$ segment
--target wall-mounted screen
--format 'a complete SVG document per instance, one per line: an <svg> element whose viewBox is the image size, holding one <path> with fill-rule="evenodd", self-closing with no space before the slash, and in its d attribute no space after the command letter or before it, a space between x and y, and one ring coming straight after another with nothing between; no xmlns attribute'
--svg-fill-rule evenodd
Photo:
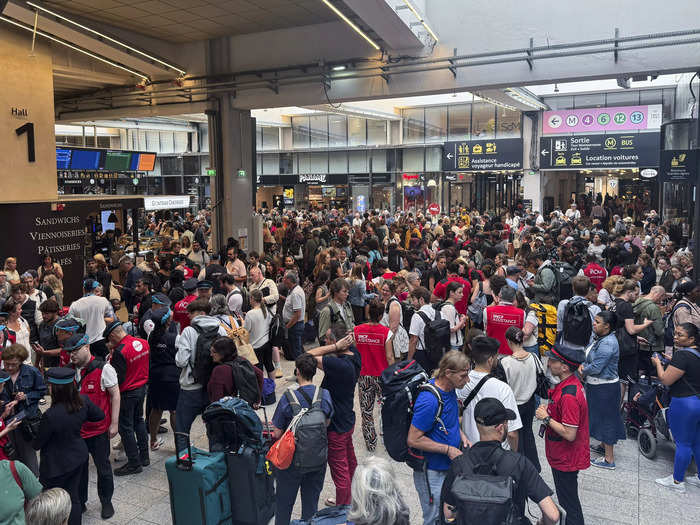
<svg viewBox="0 0 700 525"><path fill-rule="evenodd" d="M72 152L70 170L98 170L101 164L102 150L73 149Z"/></svg>
<svg viewBox="0 0 700 525"><path fill-rule="evenodd" d="M56 154L57 170L92 171L102 170L119 172L140 171L153 171L155 167L156 153L148 152L139 152L115 150L107 150L84 148L78 148L56 147Z"/></svg>
<svg viewBox="0 0 700 525"><path fill-rule="evenodd" d="M56 149L57 167L58 170L69 170L71 161L72 151L71 149L58 148Z"/></svg>
<svg viewBox="0 0 700 525"><path fill-rule="evenodd" d="M105 155L104 168L105 170L122 171L129 171L131 163L132 154L131 152L115 151L107 151Z"/></svg>

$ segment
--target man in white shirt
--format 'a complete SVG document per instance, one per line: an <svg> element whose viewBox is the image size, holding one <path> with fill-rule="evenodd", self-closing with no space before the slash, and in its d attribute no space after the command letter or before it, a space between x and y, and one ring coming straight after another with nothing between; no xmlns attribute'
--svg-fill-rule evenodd
<svg viewBox="0 0 700 525"><path fill-rule="evenodd" d="M513 420L508 422L508 435L503 447L518 452L518 431L523 425L518 412L516 400L512 390L507 384L489 375L495 368L498 362L498 349L500 345L498 340L485 336L477 336L472 341L472 348L471 357L476 367L469 374L469 382L456 392L459 401L463 403L468 400L462 416L462 429L470 443L476 443L479 439L479 433L474 417L474 408L480 399L491 397L497 399L508 409L513 410L517 417Z"/></svg>
<svg viewBox="0 0 700 525"><path fill-rule="evenodd" d="M105 359L108 353L106 343L102 335L107 323L112 321L113 310L109 301L105 297L97 296L94 291L98 288L99 284L96 280L87 278L83 282L84 296L72 303L69 310L69 314L75 317L82 319L86 322L86 333L89 339L90 349L93 355L100 358Z"/></svg>
<svg viewBox="0 0 700 525"><path fill-rule="evenodd" d="M426 371L430 375L432 371L432 367L425 351L425 341L424 337L425 323L421 316L416 313L411 317L409 332L409 342L408 359L415 359ZM425 287L419 286L411 291L409 297L416 311L423 312L430 320L434 320L436 311L432 306L430 302L431 293Z"/></svg>
<svg viewBox="0 0 700 525"><path fill-rule="evenodd" d="M273 280L265 278L261 269L260 266L252 266L249 271L250 284L249 285L249 291L260 290L263 296L263 300L268 310L274 315L276 312L279 295L277 287Z"/></svg>
<svg viewBox="0 0 700 525"><path fill-rule="evenodd" d="M576 221L580 220L581 216L580 212L577 208L577 207L576 203L572 203L565 213L566 218L571 221L572 220L576 220Z"/></svg>

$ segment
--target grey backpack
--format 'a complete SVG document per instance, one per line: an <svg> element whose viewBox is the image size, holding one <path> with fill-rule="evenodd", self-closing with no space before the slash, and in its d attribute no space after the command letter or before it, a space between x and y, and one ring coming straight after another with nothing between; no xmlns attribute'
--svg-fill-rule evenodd
<svg viewBox="0 0 700 525"><path fill-rule="evenodd" d="M284 394L290 404L295 421L293 419L295 439L295 450L292 465L301 472L311 472L326 468L328 451L326 416L321 407L322 399L320 387L316 387L312 400L302 389L296 390L305 399L310 408L302 408L292 389L288 389Z"/></svg>

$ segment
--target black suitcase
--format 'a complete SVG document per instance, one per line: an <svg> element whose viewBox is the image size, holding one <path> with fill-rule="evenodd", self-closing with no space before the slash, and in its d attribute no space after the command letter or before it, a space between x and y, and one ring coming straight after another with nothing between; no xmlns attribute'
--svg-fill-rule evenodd
<svg viewBox="0 0 700 525"><path fill-rule="evenodd" d="M272 465L265 458L266 448L256 448L244 443L237 451L226 453L233 525L256 525L267 524L274 515L275 509L275 495Z"/></svg>

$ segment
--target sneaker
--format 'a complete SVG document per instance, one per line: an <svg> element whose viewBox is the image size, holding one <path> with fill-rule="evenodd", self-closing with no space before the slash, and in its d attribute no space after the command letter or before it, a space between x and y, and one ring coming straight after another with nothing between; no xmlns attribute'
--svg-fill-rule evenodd
<svg viewBox="0 0 700 525"><path fill-rule="evenodd" d="M109 502L104 502L102 503L101 514L101 518L104 520L111 518L115 513L112 503L108 501Z"/></svg>
<svg viewBox="0 0 700 525"><path fill-rule="evenodd" d="M121 476L128 475L137 474L142 472L142 465L131 465L128 463L119 468L113 470L113 474L116 476Z"/></svg>
<svg viewBox="0 0 700 525"><path fill-rule="evenodd" d="M684 481L688 484L700 488L700 479L697 475L695 476L687 476Z"/></svg>
<svg viewBox="0 0 700 525"><path fill-rule="evenodd" d="M604 455L605 451L603 445L599 444L600 445L590 445L590 450L595 453L600 455Z"/></svg>
<svg viewBox="0 0 700 525"><path fill-rule="evenodd" d="M668 477L655 479L655 483L667 487L680 493L685 493L686 491L684 482L676 483L673 477L673 475L669 475Z"/></svg>
<svg viewBox="0 0 700 525"><path fill-rule="evenodd" d="M615 470L615 464L614 462L610 463L607 462L604 457L603 458L593 459L591 461L591 465L596 467L605 469L610 470Z"/></svg>
<svg viewBox="0 0 700 525"><path fill-rule="evenodd" d="M155 442L151 443L150 448L153 452L161 448L164 444L164 439L160 437L158 437Z"/></svg>

